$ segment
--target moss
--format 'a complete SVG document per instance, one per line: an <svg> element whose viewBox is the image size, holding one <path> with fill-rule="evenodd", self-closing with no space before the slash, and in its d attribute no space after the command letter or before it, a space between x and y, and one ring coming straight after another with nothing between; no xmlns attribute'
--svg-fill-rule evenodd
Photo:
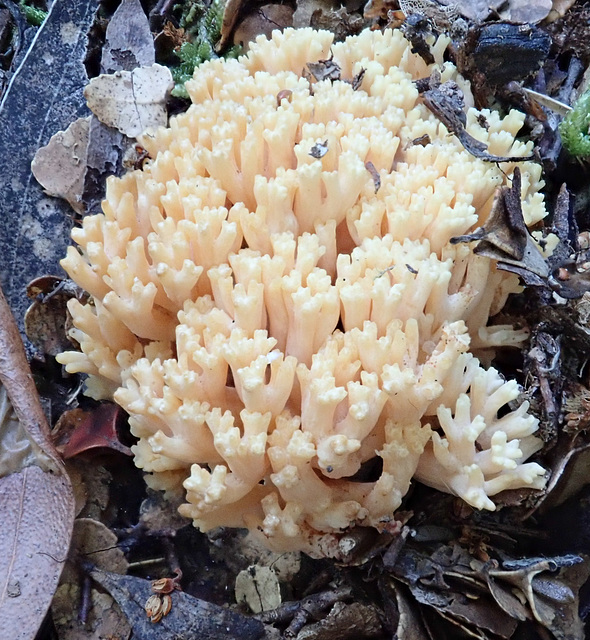
<svg viewBox="0 0 590 640"><path fill-rule="evenodd" d="M190 0L174 8L182 10L178 25L184 30L186 41L174 52L181 62L171 69L175 84L172 95L183 98L188 98L184 83L192 77L195 67L207 60L218 57L214 48L220 37L225 4L224 0L214 0L208 7L198 0ZM234 47L225 52L224 57L237 57L240 52L240 47Z"/></svg>
<svg viewBox="0 0 590 640"><path fill-rule="evenodd" d="M563 146L571 155L578 157L590 157L590 91L582 95L575 103L572 110L566 116L560 125L559 128Z"/></svg>
<svg viewBox="0 0 590 640"><path fill-rule="evenodd" d="M19 7L23 13L24 17L29 24L33 26L40 26L44 21L48 14L48 12L33 6L27 4L26 0L20 0Z"/></svg>

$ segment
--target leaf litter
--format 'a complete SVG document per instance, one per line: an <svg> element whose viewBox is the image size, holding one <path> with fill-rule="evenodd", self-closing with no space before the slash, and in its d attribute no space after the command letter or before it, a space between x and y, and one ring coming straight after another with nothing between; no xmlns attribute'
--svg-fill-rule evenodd
<svg viewBox="0 0 590 640"><path fill-rule="evenodd" d="M60 458L51 441L49 428L32 379L19 333L5 298L0 290L0 418L0 511L3 515L4 532L0 540L0 627L5 637L17 640L33 638L48 609L68 551L74 516L74 501L70 481Z"/></svg>
<svg viewBox="0 0 590 640"><path fill-rule="evenodd" d="M588 563L580 552L590 550L590 543L577 543L552 555L554 544L547 537L554 508L570 508L568 499L589 482L575 468L588 468L587 405L583 350L590 342L583 310L588 303L587 250L578 239L577 224L585 219L571 204L575 181L562 188L554 211L553 226L535 230L535 243L522 221L518 174L511 187L498 191L491 223L460 241L476 242L479 251L499 259L502 267L519 274L529 284L518 304L506 311L525 318L532 328L532 343L522 362L522 379L528 396L543 421L552 476L547 495L536 501L524 492L506 492L505 508L492 516L477 514L451 499L419 486L409 498L406 526L394 541L359 535L352 542L350 559L340 567L298 556L295 571L282 573L257 550L246 556L247 543L238 533L221 530L204 537L168 511L156 494L134 496L143 506L135 515L113 514L113 505L122 503L112 462L123 459L116 423L108 408L85 405L64 418L61 449L70 447L72 475L88 488L78 496L79 508L94 519L90 527L105 551L118 546L131 561L126 570L147 578L120 575L125 568L100 566L89 550L77 554L87 573L71 602L89 616L89 603L96 603L95 620L108 615L94 594L107 595L89 584L89 575L113 596L122 609L115 617L127 622L139 638L169 638L187 630L187 619L202 637L228 638L216 622L235 625L230 633L306 638L390 637L395 633L401 640L454 637L458 634L481 638L522 637L524 627L556 638L581 639L585 635L578 611L589 610L581 587L588 579ZM306 26L326 18L326 26L348 33L375 20L407 22L408 36L427 55L422 43L441 30L456 38L451 53L471 80L478 100L524 101L529 87L537 103L526 106L532 136L538 135L540 160L555 168L560 149L557 127L560 114L544 111L553 98L566 105L579 74L573 63L565 74L551 68L545 26L513 25L505 19L481 26L493 13L492 3L453 3L451 9L431 0L401 3L405 17L394 3L374 1L352 10L350 21L327 2L318 0L309 12L298 2L294 18ZM105 175L120 172L135 129L146 124L132 91L136 66L152 66L148 23L136 0L125 0L108 25L101 70L120 79L117 99L131 118L99 110L103 123L93 114L88 129L87 168L71 193L66 179L58 188L85 212L97 210ZM491 156L464 131L464 106L457 88L434 78L422 80L423 100L436 116L460 139L467 150L493 163L507 160ZM152 578L161 578L182 567L184 592L171 592L171 610L156 621L146 615L145 603L154 594ZM238 587L238 575L255 592L261 609L279 605L253 619L228 594ZM529 4L514 0L503 8L524 23L542 20L551 6L542 0ZM243 2L229 3L222 36L229 43L233 30L244 21ZM165 118L166 92L163 81L159 94L140 99ZM175 16L167 3L157 3L149 17L162 21ZM546 243L552 233L559 241L550 259L538 252L536 242ZM517 69L506 63L529 39L532 47ZM49 353L51 341L38 330L40 350ZM87 428L71 439L71 425L82 421ZM326 60L316 73L339 75ZM555 18L565 20L568 8L554 4ZM468 43L478 54L476 67L465 54ZM259 597L265 575L273 597ZM64 334L57 321L45 333ZM574 347L558 336L565 326ZM103 470L94 479L87 473L91 467ZM214 608L230 602L236 611ZM567 429L563 429L563 410L567 410ZM566 51L571 42L563 41L560 50ZM141 163L141 151L137 151L134 163ZM455 35L463 28L464 40ZM73 594L71 584L63 592ZM558 189L565 180L555 180Z"/></svg>

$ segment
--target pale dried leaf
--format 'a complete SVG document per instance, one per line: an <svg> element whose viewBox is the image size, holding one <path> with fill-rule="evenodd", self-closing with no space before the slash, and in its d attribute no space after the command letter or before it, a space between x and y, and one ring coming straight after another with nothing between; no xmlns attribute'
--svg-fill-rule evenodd
<svg viewBox="0 0 590 640"><path fill-rule="evenodd" d="M37 151L31 165L32 173L48 195L65 199L77 213L83 214L82 194L86 169L86 158L90 117L76 119L65 131L61 131L52 136L48 144Z"/></svg>
<svg viewBox="0 0 590 640"><path fill-rule="evenodd" d="M506 9L500 13L502 17L516 23L522 24L529 23L534 24L540 22L548 16L552 8L552 0L512 0Z"/></svg>
<svg viewBox="0 0 590 640"><path fill-rule="evenodd" d="M277 608L281 603L280 587L278 579L274 571L269 567L258 565L252 565L238 574L236 578L235 587L235 594L236 602L248 604L247 605L253 613L259 613L263 611L268 611Z"/></svg>
<svg viewBox="0 0 590 640"><path fill-rule="evenodd" d="M172 75L169 68L155 64L148 67L142 67L131 71L119 71L113 74L104 74L92 79L84 92L88 106L101 122L118 130L129 137L136 137L148 129L165 125L167 120L166 98L173 85Z"/></svg>
<svg viewBox="0 0 590 640"><path fill-rule="evenodd" d="M441 0L440 4L448 6L452 8L461 15L477 23L481 23L486 19L504 4L504 0ZM430 2L431 5L440 3Z"/></svg>
<svg viewBox="0 0 590 640"><path fill-rule="evenodd" d="M72 488L64 475L51 473L34 465L0 479L0 511L2 518L3 533L0 539L0 626L3 638L14 640L29 640L34 638L52 598L68 547L71 528L71 510L68 495Z"/></svg>
<svg viewBox="0 0 590 640"><path fill-rule="evenodd" d="M238 536L227 541L228 549L229 553L225 554L225 561L228 562L228 555L237 558L241 561L244 560L251 564L263 565L272 568L280 582L290 583L301 568L301 552L275 552L270 550L266 547L255 537L249 535L245 537Z"/></svg>
<svg viewBox="0 0 590 640"><path fill-rule="evenodd" d="M0 450L11 446L15 451L10 464L5 465L0 480L0 511L3 517L3 534L0 538L0 628L3 638L14 640L27 640L34 638L49 606L68 550L74 515L74 501L71 486L67 475L49 436L49 428L39 402L17 327L4 296L0 293L0 378L12 406L4 403L5 428L1 433Z"/></svg>
<svg viewBox="0 0 590 640"><path fill-rule="evenodd" d="M149 27L149 23L139 0L124 0L113 15L106 29L105 44L102 54L101 66L103 73L111 73L115 71L124 69L130 71L138 67L154 65L155 61L155 51L153 37Z"/></svg>

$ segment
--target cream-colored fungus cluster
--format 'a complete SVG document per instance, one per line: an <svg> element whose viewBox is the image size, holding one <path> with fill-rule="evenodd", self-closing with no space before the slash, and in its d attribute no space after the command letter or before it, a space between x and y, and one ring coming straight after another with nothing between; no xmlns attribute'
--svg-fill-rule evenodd
<svg viewBox="0 0 590 640"><path fill-rule="evenodd" d="M140 138L153 159L142 169L109 181L102 214L88 217L71 235L77 244L62 263L69 275L92 295L90 303L69 302L80 351L60 355L68 371L89 373L88 392L98 398L112 397L130 414L136 464L148 472L151 487L187 493L181 511L204 530L221 525L250 528L277 550L300 549L328 555L339 533L355 524L386 530L395 527L394 515L413 478L460 496L476 508L495 509L490 497L506 489L544 486L544 468L525 460L541 446L526 402L514 411L506 406L519 397L519 387L492 368L485 370L471 351L521 343L527 334L507 326L488 326L489 318L501 310L509 294L520 290L516 276L495 269L494 261L475 255L468 244L451 245L449 240L486 222L497 187L505 184L515 165L486 163L470 155L422 103L413 81L439 68L443 81L454 80L470 91L451 64L442 64L443 38L432 47L437 64L427 66L398 31L366 32L333 45L331 33L306 29L259 38L241 60L214 60L199 67L186 87L194 104L166 127ZM528 156L531 146L515 140L524 116L514 111L506 115L468 110L467 131L499 156ZM529 225L545 216L538 165L521 161L523 211ZM332 57L341 69L341 80L317 81L304 72L308 63ZM364 69L359 89L349 82ZM364 463L379 461L367 476Z"/></svg>

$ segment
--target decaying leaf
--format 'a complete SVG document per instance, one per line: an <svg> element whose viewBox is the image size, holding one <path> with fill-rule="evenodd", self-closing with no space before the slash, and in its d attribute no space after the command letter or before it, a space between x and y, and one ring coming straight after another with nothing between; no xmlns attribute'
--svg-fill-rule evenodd
<svg viewBox="0 0 590 640"><path fill-rule="evenodd" d="M318 142L312 146L309 152L309 155L316 159L322 158L328 151L328 139L323 142Z"/></svg>
<svg viewBox="0 0 590 640"><path fill-rule="evenodd" d="M487 570L488 579L502 581L511 585L512 589L517 589L525 599L535 620L551 631L558 640L584 640L585 636L583 623L578 614L577 590L586 580L590 572L590 566L579 556L572 555L552 558L529 558L522 560L505 561L502 568Z"/></svg>
<svg viewBox="0 0 590 640"><path fill-rule="evenodd" d="M64 459L69 459L82 453L98 449L108 449L132 456L130 449L121 443L118 437L117 425L123 419L123 413L119 406L112 403L102 403L95 410L87 411L75 410L75 427L72 431L68 441L63 448Z"/></svg>
<svg viewBox="0 0 590 640"><path fill-rule="evenodd" d="M532 284L544 284L544 280L549 274L549 268L527 228L523 218L521 202L521 182L520 169L515 166L511 187L503 187L498 190L486 225L477 229L472 233L450 239L452 243L477 241L474 253L496 260L499 268L510 271L514 271L523 276L526 282Z"/></svg>
<svg viewBox="0 0 590 640"><path fill-rule="evenodd" d="M141 67L131 71L118 71L113 74L103 74L91 80L84 91L88 106L101 122L117 129L122 133L130 137L135 137L150 128L165 125L167 120L166 103L167 95L174 85L170 70L166 67L156 64L148 67Z"/></svg>
<svg viewBox="0 0 590 640"><path fill-rule="evenodd" d="M550 479L544 495L534 509L542 513L551 513L550 510L562 504L577 494L590 483L590 445L586 438L582 438L576 434L561 439L556 446L552 456L555 460L552 466Z"/></svg>
<svg viewBox="0 0 590 640"><path fill-rule="evenodd" d="M536 73L548 56L551 45L551 39L545 31L528 24L524 25L503 21L482 25L474 34L474 44L470 53L472 62L479 71L484 74L487 82L493 85L501 85L514 80L520 81Z"/></svg>
<svg viewBox="0 0 590 640"><path fill-rule="evenodd" d="M59 132L52 136L48 144L37 151L31 165L32 173L48 195L64 198L77 213L82 214L83 210L82 195L86 170L86 160L90 117L76 119L64 132Z"/></svg>
<svg viewBox="0 0 590 640"><path fill-rule="evenodd" d="M308 69L317 81L329 80L332 81L340 80L341 76L341 68L331 57L330 59L320 60L316 62L311 62L307 63Z"/></svg>
<svg viewBox="0 0 590 640"><path fill-rule="evenodd" d="M155 49L148 20L138 0L124 0L113 15L107 28L101 62L102 72L109 73L126 70L130 71L139 66L147 66L155 63ZM92 214L101 212L101 203L104 197L106 178L111 175L121 175L126 169L135 167L125 167L125 155L131 141L119 131L102 123L93 115L90 124L86 174L84 188L84 200L86 212Z"/></svg>
<svg viewBox="0 0 590 640"><path fill-rule="evenodd" d="M149 23L139 0L123 0L108 24L105 36L105 45L102 52L101 71L108 74L121 70L131 71L136 68L150 66L155 63L155 55L153 37L149 27Z"/></svg>
<svg viewBox="0 0 590 640"><path fill-rule="evenodd" d="M561 336L555 336L551 333L536 328L531 336L529 350L525 357L525 366L531 380L528 393L538 390L542 399L540 411L543 418L540 427L540 431L546 442L554 439L557 434L561 417L561 401L563 385L563 378L562 374L563 358L561 348Z"/></svg>
<svg viewBox="0 0 590 640"><path fill-rule="evenodd" d="M276 609L262 612L255 617L264 622L273 624L279 622L284 623L290 621L285 633L286 637L295 638L309 620L323 618L327 610L333 608L337 603L351 600L352 594L350 587L343 586L311 595L298 602L285 602Z"/></svg>
<svg viewBox="0 0 590 640"><path fill-rule="evenodd" d="M0 378L3 394L0 429L0 510L3 520L3 532L0 538L0 627L3 637L18 640L27 640L34 637L50 604L68 550L74 515L74 500L70 483L61 461L49 438L49 428L39 402L16 325L4 296L0 292Z"/></svg>
<svg viewBox="0 0 590 640"><path fill-rule="evenodd" d="M148 532L167 531L176 531L186 526L187 522L185 518L178 513L178 506L180 506L182 499L179 497L171 503L162 492L152 490L148 488L146 497L141 504L140 511L140 518L139 522L142 529Z"/></svg>
<svg viewBox="0 0 590 640"><path fill-rule="evenodd" d="M412 602L405 589L396 585L395 594L399 621L396 631L397 637L401 640L427 640L428 636L416 611L416 607Z"/></svg>
<svg viewBox="0 0 590 640"><path fill-rule="evenodd" d="M454 6L455 12L477 23L480 23L496 13L497 9L505 4L505 0L451 0L446 0L443 4Z"/></svg>
<svg viewBox="0 0 590 640"><path fill-rule="evenodd" d="M458 15L457 8L454 3L448 5L430 0L400 0L399 4L402 11L406 17L419 14L433 23L437 29L442 30L447 28L457 19Z"/></svg>
<svg viewBox="0 0 590 640"><path fill-rule="evenodd" d="M590 574L590 565L580 557L575 555L540 558L513 559L504 551L497 550L490 544L487 551L503 559L478 560L469 550L455 542L425 545L413 544L404 546L390 574L408 586L415 599L449 622L461 627L469 636L481 638L512 638L519 621L533 621L545 627L560 640L583 640L583 625L578 612L578 590ZM390 597L392 585L384 582L385 593Z"/></svg>
<svg viewBox="0 0 590 640"><path fill-rule="evenodd" d="M150 581L144 579L107 572L94 568L89 571L92 578L111 594L126 615L135 635L143 640L173 640L179 638L199 638L199 640L257 640L265 635L265 627L261 622L225 608L193 597L183 592L177 591L172 594L172 610L155 625L146 616L144 607L145 603L152 593Z"/></svg>
<svg viewBox="0 0 590 640"><path fill-rule="evenodd" d="M331 11L336 8L333 0L308 0L305 2L298 2L296 10L293 16L293 26L296 28L305 28L311 26L312 20L312 16L315 14L327 12Z"/></svg>
<svg viewBox="0 0 590 640"><path fill-rule="evenodd" d="M235 29L233 36L233 44L242 47L242 50L247 51L249 42L255 40L258 36L264 34L269 38L273 30L277 29L281 30L288 27L292 26L293 8L286 4L265 4L255 7L248 13L243 18Z"/></svg>
<svg viewBox="0 0 590 640"><path fill-rule="evenodd" d="M271 567L259 565L252 565L238 574L236 578L235 589L235 594L236 602L246 604L252 612L257 613L277 608L281 603L280 585L276 574Z"/></svg>
<svg viewBox="0 0 590 640"><path fill-rule="evenodd" d="M359 33L367 24L360 15L348 11L346 7L336 3L337 5L326 10L321 8L315 10L311 15L310 26L315 29L332 31L335 35L335 40L340 41L351 35ZM299 3L304 5L308 3Z"/></svg>
<svg viewBox="0 0 590 640"><path fill-rule="evenodd" d="M74 490L76 505L76 518L88 518L101 521L108 506L110 495L109 487L112 483L112 475L102 466L95 464L91 465L80 459L74 459L66 462L66 468L71 479Z"/></svg>
<svg viewBox="0 0 590 640"><path fill-rule="evenodd" d="M24 320L25 332L31 343L38 349L40 353L54 356L68 348L71 344L67 334L66 327L68 320L67 301L74 297L80 300L86 298L87 294L72 281L56 276L46 275L35 279L27 285L27 293L34 301L27 310Z"/></svg>
<svg viewBox="0 0 590 640"><path fill-rule="evenodd" d="M563 17L567 12L575 3L576 0L553 0L550 18L554 20L559 17Z"/></svg>
<svg viewBox="0 0 590 640"><path fill-rule="evenodd" d="M548 16L553 4L552 0L511 0L505 10L501 12L502 17L514 22L522 24L539 22L543 20Z"/></svg>
<svg viewBox="0 0 590 640"><path fill-rule="evenodd" d="M457 137L468 152L484 161L493 162L517 162L533 159L532 155L523 157L519 156L497 156L487 152L487 145L477 140L465 130L466 118L464 107L464 98L462 92L456 83L452 81L440 82L440 76L439 72L434 72L429 80L418 82L418 89L422 94L424 103L428 108L445 126L449 131Z"/></svg>

